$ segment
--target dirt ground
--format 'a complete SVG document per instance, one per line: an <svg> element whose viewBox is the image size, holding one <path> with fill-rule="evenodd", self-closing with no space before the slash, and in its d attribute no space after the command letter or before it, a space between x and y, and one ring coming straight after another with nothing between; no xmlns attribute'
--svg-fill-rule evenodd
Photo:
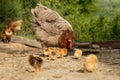
<svg viewBox="0 0 120 80"><path fill-rule="evenodd" d="M111 50L111 52L104 50L103 52L95 54L98 56L99 60L99 64L98 70L94 73L84 73L82 72L83 66L83 62L86 56L87 55L83 53L81 60L74 59L72 54L67 56L63 58L61 58L54 60L47 60L46 58L42 57L41 57L44 61L44 62L41 68L41 72L37 73L34 73L33 71L34 69L29 65L28 60L28 54L32 53L38 56L38 54L41 54L41 52L39 49L27 47L27 46L17 43L9 43L7 44L0 42L0 80L120 80L120 51L117 52L117 56L115 56L114 56L116 51L112 50L114 51ZM108 55L111 53L112 53L114 57L116 57L116 59L115 60L112 56L108 57ZM112 61L114 62L111 62Z"/></svg>

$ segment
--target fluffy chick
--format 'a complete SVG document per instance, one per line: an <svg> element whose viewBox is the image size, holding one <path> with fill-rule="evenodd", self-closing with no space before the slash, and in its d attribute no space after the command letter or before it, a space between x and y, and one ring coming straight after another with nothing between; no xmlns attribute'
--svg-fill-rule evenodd
<svg viewBox="0 0 120 80"><path fill-rule="evenodd" d="M56 53L58 55L56 56L62 58L67 55L68 51L68 49L64 48L59 48Z"/></svg>
<svg viewBox="0 0 120 80"><path fill-rule="evenodd" d="M83 64L84 68L84 72L95 72L97 68L98 63L98 59L96 55L92 54L91 54L87 56L84 62L84 66Z"/></svg>
<svg viewBox="0 0 120 80"><path fill-rule="evenodd" d="M2 35L2 41L5 42L10 42L11 38L11 37L13 34L12 30L8 27L6 27L3 32Z"/></svg>
<svg viewBox="0 0 120 80"><path fill-rule="evenodd" d="M43 48L43 53L45 57L49 56L50 52L48 48L46 47Z"/></svg>
<svg viewBox="0 0 120 80"><path fill-rule="evenodd" d="M54 47L45 47L43 48L44 56L48 56L52 54L52 52L53 52L57 49Z"/></svg>
<svg viewBox="0 0 120 80"><path fill-rule="evenodd" d="M43 48L44 56L48 56L50 60L51 59L53 60L56 59L56 47L45 47Z"/></svg>
<svg viewBox="0 0 120 80"><path fill-rule="evenodd" d="M74 56L76 59L80 59L82 55L82 50L78 49L79 50L75 50Z"/></svg>
<svg viewBox="0 0 120 80"><path fill-rule="evenodd" d="M35 68L35 72L39 72L42 64L43 63L43 59L39 57L36 57L31 54L30 53L29 58L28 60L30 65L33 66L34 70Z"/></svg>
<svg viewBox="0 0 120 80"><path fill-rule="evenodd" d="M11 18L8 20L8 24L4 29L2 33L2 34L1 38L2 36L2 41L5 42L10 42L11 38L11 37L13 34L12 30L11 29L13 26L13 22Z"/></svg>

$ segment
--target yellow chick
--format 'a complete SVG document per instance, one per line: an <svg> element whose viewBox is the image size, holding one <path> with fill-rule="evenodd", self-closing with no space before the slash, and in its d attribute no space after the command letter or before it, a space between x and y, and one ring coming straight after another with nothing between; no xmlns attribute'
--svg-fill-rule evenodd
<svg viewBox="0 0 120 80"><path fill-rule="evenodd" d="M74 56L75 58L80 59L82 55L82 50L79 49L75 51Z"/></svg>
<svg viewBox="0 0 120 80"><path fill-rule="evenodd" d="M64 48L59 48L56 53L57 55L57 57L61 57L61 58L67 55L68 51L68 49Z"/></svg>
<svg viewBox="0 0 120 80"><path fill-rule="evenodd" d="M56 47L45 47L44 49L43 47L44 55L50 57L48 58L53 60L56 59Z"/></svg>
<svg viewBox="0 0 120 80"><path fill-rule="evenodd" d="M48 48L46 47L43 48L43 53L45 57L48 56L49 56L50 52Z"/></svg>
<svg viewBox="0 0 120 80"><path fill-rule="evenodd" d="M92 54L91 54L87 56L84 62L84 66L83 64L84 68L84 72L95 72L97 68L98 64L98 59L96 55Z"/></svg>

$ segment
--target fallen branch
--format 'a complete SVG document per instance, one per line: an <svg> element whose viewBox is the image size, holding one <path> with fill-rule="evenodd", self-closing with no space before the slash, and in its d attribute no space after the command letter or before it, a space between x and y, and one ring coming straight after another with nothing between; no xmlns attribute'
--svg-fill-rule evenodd
<svg viewBox="0 0 120 80"><path fill-rule="evenodd" d="M36 48L42 48L42 46L40 42L38 42L35 40L28 39L23 37L17 36L12 36L11 42L20 43L25 45L28 46Z"/></svg>

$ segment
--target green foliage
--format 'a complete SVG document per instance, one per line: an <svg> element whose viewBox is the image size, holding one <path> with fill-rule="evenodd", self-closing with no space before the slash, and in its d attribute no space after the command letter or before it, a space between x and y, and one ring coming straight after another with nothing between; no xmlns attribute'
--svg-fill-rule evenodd
<svg viewBox="0 0 120 80"><path fill-rule="evenodd" d="M31 8L34 8L39 1L40 0L6 0L8 1L4 0L1 0L0 5L0 31L1 33L4 27L5 27L7 23L9 18L12 18L14 20L22 19L23 21L22 30L17 33L17 35L25 36L31 38L32 36L32 32L30 24L31 16Z"/></svg>
<svg viewBox="0 0 120 80"><path fill-rule="evenodd" d="M99 8L98 8L96 4L95 5L96 0L45 0L47 1L42 1L43 4L53 9L54 10L55 10L62 16L72 24L73 28L75 31L76 37L78 42L79 41L83 41L92 40L90 35L89 34L90 24L88 27L88 25L90 22L90 18L87 17L89 16L93 13L97 12Z"/></svg>
<svg viewBox="0 0 120 80"><path fill-rule="evenodd" d="M23 19L24 22L22 26L22 30L17 33L17 35L25 36L26 37L31 38L31 37L33 38L30 22L31 18L31 8L34 8L39 1L46 6L56 11L64 18L69 21L73 28L76 35L76 40L81 42L84 41L92 41L111 40L119 40L120 38L119 33L120 35L120 14L119 16L120 10L120 1L118 0L6 0L1 0L0 5L0 32L1 32L3 28L7 23L9 17L10 19L10 16L13 20L22 19Z"/></svg>
<svg viewBox="0 0 120 80"><path fill-rule="evenodd" d="M6 0L8 1L4 0L1 0L0 5L0 22L3 22L8 20L9 17L10 19L10 17L14 19L16 17L21 18L22 17L23 9L22 4L20 4L20 0Z"/></svg>
<svg viewBox="0 0 120 80"><path fill-rule="evenodd" d="M113 27L111 29L111 37L113 40L118 39L119 41L120 37L120 34L119 36L120 32L120 15L118 15L114 18L113 23Z"/></svg>
<svg viewBox="0 0 120 80"><path fill-rule="evenodd" d="M42 1L42 3L52 9L57 11L60 15L70 22L73 27L74 30L76 35L76 40L81 42L84 41L93 41L110 40L116 40L120 39L119 35L118 37L119 32L119 28L120 26L117 21L119 21L120 20L115 21L116 19L116 14L120 13L120 1L118 0L45 0L47 1ZM116 26L117 24L117 28Z"/></svg>

